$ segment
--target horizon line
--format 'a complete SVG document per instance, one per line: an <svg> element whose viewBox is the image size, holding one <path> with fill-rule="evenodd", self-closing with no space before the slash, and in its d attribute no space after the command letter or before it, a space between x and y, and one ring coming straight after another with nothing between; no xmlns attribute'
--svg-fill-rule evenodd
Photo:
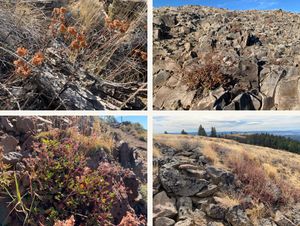
<svg viewBox="0 0 300 226"><path fill-rule="evenodd" d="M171 5L159 6L155 6L153 2L153 9L157 9L169 7L174 8L192 6L202 7L206 7L216 9L221 9L229 11L236 11L240 12L244 11L254 11L252 10L259 11L272 11L283 10L281 11L286 12L298 14L300 13L300 10L294 11L289 10L281 8L262 9L254 9L256 8L250 9L232 9L224 7L213 6L192 4L180 5Z"/></svg>

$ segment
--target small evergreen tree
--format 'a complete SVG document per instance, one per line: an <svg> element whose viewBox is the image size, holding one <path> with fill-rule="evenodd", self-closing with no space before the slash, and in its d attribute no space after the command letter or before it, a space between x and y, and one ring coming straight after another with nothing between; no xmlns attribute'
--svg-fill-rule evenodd
<svg viewBox="0 0 300 226"><path fill-rule="evenodd" d="M198 131L198 135L201 136L207 136L207 134L205 130L202 126L203 125L200 125Z"/></svg>
<svg viewBox="0 0 300 226"><path fill-rule="evenodd" d="M181 131L181 134L185 135L188 134L184 129Z"/></svg>
<svg viewBox="0 0 300 226"><path fill-rule="evenodd" d="M164 131L164 134L168 134L168 132L166 131Z"/></svg>
<svg viewBox="0 0 300 226"><path fill-rule="evenodd" d="M217 135L216 128L214 127L211 128L211 132L210 136L213 137L217 137Z"/></svg>

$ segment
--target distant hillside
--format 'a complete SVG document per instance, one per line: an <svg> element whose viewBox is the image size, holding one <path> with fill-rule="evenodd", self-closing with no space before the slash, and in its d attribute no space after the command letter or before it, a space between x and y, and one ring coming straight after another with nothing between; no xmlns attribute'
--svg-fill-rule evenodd
<svg viewBox="0 0 300 226"><path fill-rule="evenodd" d="M293 140L300 141L300 131L296 130L285 130L277 131L271 130L265 131L258 130L254 131L222 131L218 132L217 130L217 135L220 136L222 136L234 134L248 135L255 134L262 134L266 133L278 136L282 136L287 138L291 138ZM187 131L188 134L191 135L198 135L198 132L191 132ZM170 132L169 134L173 134L176 135L180 134L180 132L174 133ZM210 131L206 131L208 136L210 136Z"/></svg>
<svg viewBox="0 0 300 226"><path fill-rule="evenodd" d="M242 143L250 144L277 149L280 149L288 151L295 153L300 154L300 142L296 140L293 140L292 137L286 136L288 137L281 136L265 133L256 133L254 134L232 134L224 135L221 137L228 139L232 139Z"/></svg>

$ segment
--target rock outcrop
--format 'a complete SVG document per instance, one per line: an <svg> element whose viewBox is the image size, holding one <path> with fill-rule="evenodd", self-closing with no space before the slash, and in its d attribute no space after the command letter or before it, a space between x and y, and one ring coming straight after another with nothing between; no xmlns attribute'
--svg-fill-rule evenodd
<svg viewBox="0 0 300 226"><path fill-rule="evenodd" d="M154 109L213 110L293 110L300 109L299 92L299 83L300 73L299 69L300 57L299 27L300 15L279 10L271 11L235 11L197 6L185 6L181 7L167 7L154 9L154 70Z"/></svg>

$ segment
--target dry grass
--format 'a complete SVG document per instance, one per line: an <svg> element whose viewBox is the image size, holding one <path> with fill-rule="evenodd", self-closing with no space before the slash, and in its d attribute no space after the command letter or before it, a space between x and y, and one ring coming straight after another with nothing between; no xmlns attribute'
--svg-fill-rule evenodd
<svg viewBox="0 0 300 226"><path fill-rule="evenodd" d="M260 226L259 219L265 218L264 217L269 215L268 212L269 211L265 208L264 204L260 203L255 205L251 208L246 210L246 213L251 220L251 221L254 225L255 226Z"/></svg>
<svg viewBox="0 0 300 226"><path fill-rule="evenodd" d="M47 33L47 24L45 27L45 19L46 17L41 10L38 9L29 4L23 3L18 3L14 5L10 3L4 3L2 0L0 10L0 73L4 74L9 70L13 69L13 59L14 61L16 56L14 53L17 47L25 47L31 52L38 50L43 46L44 46L47 39L45 37L45 33ZM5 81L1 81L2 84L5 85Z"/></svg>
<svg viewBox="0 0 300 226"><path fill-rule="evenodd" d="M185 73L184 80L187 84L189 88L193 90L197 89L201 87L209 89L209 90L214 89L218 87L225 82L226 77L221 72L220 68L220 64L216 63L210 63L207 63L200 68L193 71L189 73Z"/></svg>
<svg viewBox="0 0 300 226"><path fill-rule="evenodd" d="M98 148L103 148L110 153L111 153L115 145L115 144L111 136L105 134L99 135L97 135L87 136L80 133L75 129L73 128L66 130L70 137L79 142L82 147L86 150L90 150L91 151L100 149Z"/></svg>
<svg viewBox="0 0 300 226"><path fill-rule="evenodd" d="M208 142L203 142L202 145L202 154L214 165L218 166L220 164L219 162L219 158L217 152L214 150L216 150L216 146L212 145Z"/></svg>
<svg viewBox="0 0 300 226"><path fill-rule="evenodd" d="M75 18L77 18L82 27L85 32L89 32L93 29L98 28L100 24L104 25L104 18L105 16L103 8L103 4L98 0L79 0L70 5L70 9Z"/></svg>
<svg viewBox="0 0 300 226"><path fill-rule="evenodd" d="M275 179L278 178L279 175L276 167L273 166L268 163L263 163L263 165L262 165L264 170L271 179Z"/></svg>
<svg viewBox="0 0 300 226"><path fill-rule="evenodd" d="M228 208L239 205L241 203L240 198L230 196L225 194L224 196L220 197L216 197L214 198L219 204L225 208Z"/></svg>
<svg viewBox="0 0 300 226"><path fill-rule="evenodd" d="M162 134L164 135L155 136L154 139L156 141L159 143L162 143L166 145L174 148L178 150L182 150L184 146L188 145L191 147L196 147L199 145L199 141L197 140L195 136L187 135L174 135Z"/></svg>
<svg viewBox="0 0 300 226"><path fill-rule="evenodd" d="M159 158L163 155L162 154L158 148L157 147L153 147L153 157L155 158Z"/></svg>

